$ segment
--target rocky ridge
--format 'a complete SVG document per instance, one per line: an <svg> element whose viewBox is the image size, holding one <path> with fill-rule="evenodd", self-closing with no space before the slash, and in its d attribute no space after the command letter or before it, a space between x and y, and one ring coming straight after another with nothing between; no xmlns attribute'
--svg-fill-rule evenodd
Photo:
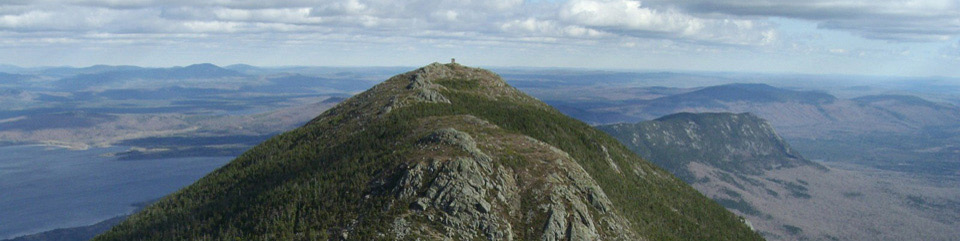
<svg viewBox="0 0 960 241"><path fill-rule="evenodd" d="M494 72L457 65L436 63L393 77L363 93L350 98L296 130L277 136L245 153L226 166L136 215L95 240L157 240L173 237L177 239L240 239L415 240L752 240L761 239L736 217L667 173L630 153L614 140L507 85ZM621 167L634 172L619 172Z"/></svg>

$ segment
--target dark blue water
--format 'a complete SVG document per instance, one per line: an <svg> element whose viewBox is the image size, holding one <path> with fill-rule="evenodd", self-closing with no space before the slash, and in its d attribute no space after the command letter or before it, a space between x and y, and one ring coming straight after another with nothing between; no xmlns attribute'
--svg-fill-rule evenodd
<svg viewBox="0 0 960 241"><path fill-rule="evenodd" d="M133 204L156 199L192 183L206 174L228 162L233 157L213 157L179 158L130 161L118 161L102 154L126 150L125 147L102 148L79 151L41 146L0 146L0 240L17 236L61 228L88 225L133 211Z"/></svg>

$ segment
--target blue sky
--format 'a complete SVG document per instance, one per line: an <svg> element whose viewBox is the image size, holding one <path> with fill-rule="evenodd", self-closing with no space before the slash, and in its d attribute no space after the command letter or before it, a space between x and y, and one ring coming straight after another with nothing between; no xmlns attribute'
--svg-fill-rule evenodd
<svg viewBox="0 0 960 241"><path fill-rule="evenodd" d="M0 0L0 63L22 66L89 65L96 64L158 66L172 66L206 62L222 65L242 63L264 66L301 65L348 66L415 66L456 57L463 64L482 66L568 67L612 69L729 71L918 76L960 76L960 0L736 0L718 1L696 0L586 0L552 1L495 0L484 1L292 0L286 1L103 0Z"/></svg>

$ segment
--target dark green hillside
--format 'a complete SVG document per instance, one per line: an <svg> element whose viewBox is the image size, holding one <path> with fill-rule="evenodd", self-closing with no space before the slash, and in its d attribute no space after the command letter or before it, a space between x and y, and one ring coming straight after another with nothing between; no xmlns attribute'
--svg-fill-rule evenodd
<svg viewBox="0 0 960 241"><path fill-rule="evenodd" d="M666 172L639 158L612 138L508 86L493 72L450 64L433 64L392 78L339 104L300 128L269 139L208 176L152 205L94 240L386 240L399 239L512 240L759 240L763 239L741 222L739 218Z"/></svg>
<svg viewBox="0 0 960 241"><path fill-rule="evenodd" d="M738 114L728 113L677 113L654 120L632 124L618 124L599 126L598 128L608 133L629 146L631 149L688 182L694 182L694 178L688 169L688 164L694 161L732 173L757 175L766 170L794 167L802 165L820 166L815 163L805 159L788 145L774 130L768 122L757 116L749 113Z"/></svg>

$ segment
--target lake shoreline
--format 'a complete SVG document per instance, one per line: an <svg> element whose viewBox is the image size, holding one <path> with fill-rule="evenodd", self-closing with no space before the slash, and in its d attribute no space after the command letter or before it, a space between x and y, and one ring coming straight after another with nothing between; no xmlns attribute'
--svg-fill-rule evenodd
<svg viewBox="0 0 960 241"><path fill-rule="evenodd" d="M85 150L68 149L62 146L32 143L16 145L0 145L0 152L8 154L0 158L0 189L6 194L0 197L0 206L6 207L0 211L0 217L16 217L16 222L0 223L0 240L40 233L57 229L83 227L116 217L131 214L139 208L137 204L157 199L188 185L232 160L235 156L161 158L139 160L135 162L125 161L106 154L127 151L129 146L95 147Z"/></svg>

